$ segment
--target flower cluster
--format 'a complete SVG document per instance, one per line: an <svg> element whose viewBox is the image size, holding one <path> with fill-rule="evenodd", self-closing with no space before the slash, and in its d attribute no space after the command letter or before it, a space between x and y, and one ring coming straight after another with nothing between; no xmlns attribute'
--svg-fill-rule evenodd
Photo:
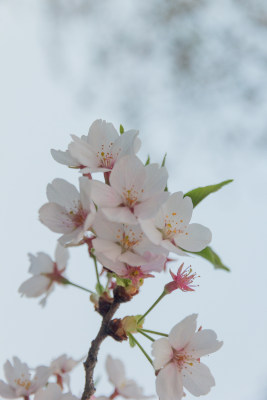
<svg viewBox="0 0 267 400"><path fill-rule="evenodd" d="M50 366L40 366L34 369L34 375L26 363L22 363L18 357L13 357L13 366L9 360L4 365L4 370L6 381L6 383L0 379L0 395L7 399L11 399L22 398L26 400L29 400L31 395L34 395L34 400L78 400L78 398L71 394L69 386L69 378L68 374L79 362L63 355L55 360L53 360ZM63 382L67 382L69 391L68 393L63 393ZM49 382L49 378L56 375L57 383Z"/></svg>
<svg viewBox="0 0 267 400"><path fill-rule="evenodd" d="M52 231L59 234L54 259L42 252L30 256L30 272L33 276L20 285L19 292L27 297L43 297L40 304L45 305L47 297L57 285L67 286L71 285L88 292L97 312L103 317L102 326L85 362L86 382L82 400L108 400L119 396L129 399L145 399L142 389L133 381L126 379L124 367L121 361L108 356L106 366L110 383L115 387L111 396L94 397L94 384L92 374L92 360L96 359L100 344L108 335L117 341L128 340L131 347L138 346L156 371L156 389L160 400L180 400L184 394L184 388L196 396L207 394L215 382L208 368L200 361L201 357L219 349L223 343L217 341L215 333L211 330L196 330L196 314L191 315L174 326L169 335L143 327L146 317L164 297L176 290L183 292L194 292L196 273L182 264L175 273L170 271L172 280L163 286L163 292L145 313L112 319L120 304L129 301L139 292L144 280L166 270L169 262L173 260L171 253L184 257L193 253L206 259L219 268L227 269L209 245L212 235L207 227L191 221L194 207L208 195L231 181L192 190L186 194L180 191L170 193L167 186L168 174L164 158L162 164L150 163L150 157L145 164L136 156L141 144L137 130L124 131L121 125L119 133L112 124L98 119L91 126L87 136L73 136L67 151L51 150L52 156L57 162L80 171L79 188L63 179L54 179L47 187L47 202L39 210L40 221ZM80 362L63 355L51 363L50 367L38 367L33 379L27 366L14 357L14 367L8 361L4 366L7 384L0 380L0 395L6 398L23 398L27 400L34 394L34 400L73 400L78 399L70 393L62 393L66 384L69 391L69 372ZM65 274L69 255L69 248L73 246L87 246L97 279L95 289L89 289L68 280ZM140 334L152 342L153 361L135 337ZM55 382L48 382L49 376L54 376ZM149 335L163 336L156 340ZM100 274L98 262L101 266Z"/></svg>

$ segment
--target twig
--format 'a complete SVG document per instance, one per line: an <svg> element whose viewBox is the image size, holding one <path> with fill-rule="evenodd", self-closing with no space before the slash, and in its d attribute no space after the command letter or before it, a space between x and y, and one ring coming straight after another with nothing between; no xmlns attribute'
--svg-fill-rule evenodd
<svg viewBox="0 0 267 400"><path fill-rule="evenodd" d="M115 299L111 305L110 309L104 317L99 331L96 337L92 342L88 354L86 361L84 362L85 374L85 385L83 394L81 400L90 400L90 397L94 394L95 390L93 378L94 369L96 365L97 361L97 357L99 350L101 344L108 335L107 331L108 325L112 318L115 313L119 307L120 303Z"/></svg>

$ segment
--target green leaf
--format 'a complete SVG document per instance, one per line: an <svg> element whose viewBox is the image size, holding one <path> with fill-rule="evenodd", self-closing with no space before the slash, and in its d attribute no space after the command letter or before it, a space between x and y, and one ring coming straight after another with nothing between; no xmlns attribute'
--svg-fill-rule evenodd
<svg viewBox="0 0 267 400"><path fill-rule="evenodd" d="M184 197L187 196L191 198L193 203L193 205L194 207L199 204L202 200L210 194L215 192L217 191L224 186L234 181L231 179L221 182L222 183L197 188L190 191L185 194Z"/></svg>
<svg viewBox="0 0 267 400"><path fill-rule="evenodd" d="M229 272L230 270L228 267L223 264L219 256L213 251L211 247L206 247L206 248L199 252L195 252L193 253L191 252L189 253L194 254L202 257L209 261L213 265L215 269L222 269Z"/></svg>
<svg viewBox="0 0 267 400"><path fill-rule="evenodd" d="M166 166L165 165L167 154L168 153L165 153L161 166L162 167Z"/></svg>
<svg viewBox="0 0 267 400"><path fill-rule="evenodd" d="M133 347L137 344L136 343L131 335L128 336L130 346Z"/></svg>
<svg viewBox="0 0 267 400"><path fill-rule="evenodd" d="M120 129L120 134L123 134L124 132L124 128L122 124L120 124L120 128L119 131Z"/></svg>
<svg viewBox="0 0 267 400"><path fill-rule="evenodd" d="M145 165L146 166L150 164L150 156L148 155Z"/></svg>
<svg viewBox="0 0 267 400"><path fill-rule="evenodd" d="M127 287L132 284L132 281L129 279L125 279L120 277L115 274L113 275L116 280L117 284L117 285L125 287Z"/></svg>

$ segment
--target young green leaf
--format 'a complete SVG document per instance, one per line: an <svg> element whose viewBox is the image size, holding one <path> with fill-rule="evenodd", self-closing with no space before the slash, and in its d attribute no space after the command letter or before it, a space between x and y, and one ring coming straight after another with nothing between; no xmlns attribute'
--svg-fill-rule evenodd
<svg viewBox="0 0 267 400"><path fill-rule="evenodd" d="M166 166L165 165L167 154L168 153L165 153L161 166L162 167Z"/></svg>
<svg viewBox="0 0 267 400"><path fill-rule="evenodd" d="M146 166L150 164L150 156L148 155L145 165Z"/></svg>
<svg viewBox="0 0 267 400"><path fill-rule="evenodd" d="M124 128L122 124L120 124L120 134L123 134L124 132Z"/></svg>
<svg viewBox="0 0 267 400"><path fill-rule="evenodd" d="M206 247L206 248L199 252L194 252L196 253L189 252L192 254L194 254L202 257L209 261L213 265L215 269L222 269L226 271L230 271L230 269L222 263L222 262L219 256L213 251L211 247Z"/></svg>
<svg viewBox="0 0 267 400"><path fill-rule="evenodd" d="M130 346L133 347L137 344L136 343L131 335L128 336Z"/></svg>
<svg viewBox="0 0 267 400"><path fill-rule="evenodd" d="M193 205L194 207L199 204L202 200L210 194L215 192L222 188L224 186L234 181L231 179L221 182L222 183L197 188L190 191L185 194L184 197L187 196L191 198L193 203Z"/></svg>

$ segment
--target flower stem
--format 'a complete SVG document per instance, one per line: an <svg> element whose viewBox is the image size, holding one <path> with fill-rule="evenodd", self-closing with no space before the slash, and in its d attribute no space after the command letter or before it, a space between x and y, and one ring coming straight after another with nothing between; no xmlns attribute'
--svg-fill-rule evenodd
<svg viewBox="0 0 267 400"><path fill-rule="evenodd" d="M138 325L152 310L162 299L167 293L166 294L165 289L159 297L146 312L146 313L142 315L142 316L137 322Z"/></svg>
<svg viewBox="0 0 267 400"><path fill-rule="evenodd" d="M128 336L131 337L131 338L137 345L145 356L152 366L153 366L153 364L152 360L141 345L135 337L130 333L128 333Z"/></svg>
<svg viewBox="0 0 267 400"><path fill-rule="evenodd" d="M145 332L151 333L157 335L161 336L168 337L168 334L163 333L151 330L143 329L144 328L140 329L140 331Z"/></svg>
<svg viewBox="0 0 267 400"><path fill-rule="evenodd" d="M156 340L154 339L150 336L147 334L143 332L141 331L143 330L138 329L137 331L147 338L151 341L153 342Z"/></svg>
<svg viewBox="0 0 267 400"><path fill-rule="evenodd" d="M94 292L84 287L74 283L66 279L64 279L64 284L67 284L73 286L89 293L94 294Z"/></svg>
<svg viewBox="0 0 267 400"><path fill-rule="evenodd" d="M90 256L93 258L95 269L97 281L97 286L101 293L99 294L102 294L104 290L103 286L102 286L100 281L98 269L96 257L93 255Z"/></svg>

